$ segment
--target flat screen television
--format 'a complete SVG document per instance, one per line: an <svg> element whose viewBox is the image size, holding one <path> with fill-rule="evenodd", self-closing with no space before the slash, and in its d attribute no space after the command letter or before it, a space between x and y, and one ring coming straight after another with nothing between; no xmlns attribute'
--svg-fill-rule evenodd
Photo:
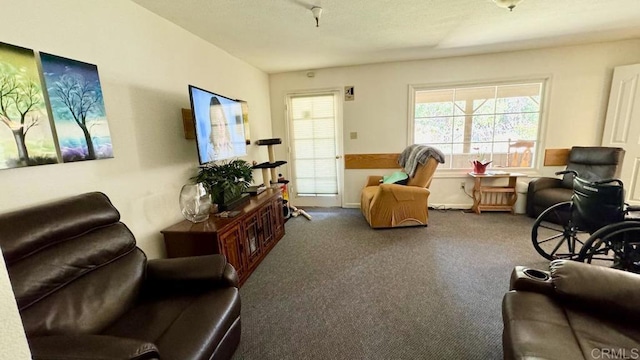
<svg viewBox="0 0 640 360"><path fill-rule="evenodd" d="M200 164L203 165L214 161L223 160L246 155L247 151L243 115L243 101L236 100L190 85L189 86L190 99L194 122L198 156Z"/></svg>

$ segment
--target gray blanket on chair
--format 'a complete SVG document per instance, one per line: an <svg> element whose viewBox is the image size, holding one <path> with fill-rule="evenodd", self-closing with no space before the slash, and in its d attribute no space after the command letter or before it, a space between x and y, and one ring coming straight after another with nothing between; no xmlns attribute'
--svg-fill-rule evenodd
<svg viewBox="0 0 640 360"><path fill-rule="evenodd" d="M439 149L424 145L415 144L407 147L399 156L398 163L410 177L413 177L418 164L425 164L428 158L432 157L440 163L445 163L445 158L443 153Z"/></svg>

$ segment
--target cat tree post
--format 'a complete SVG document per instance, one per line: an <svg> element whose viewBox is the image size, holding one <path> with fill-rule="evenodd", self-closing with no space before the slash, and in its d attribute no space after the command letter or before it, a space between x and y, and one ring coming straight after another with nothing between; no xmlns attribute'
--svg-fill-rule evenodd
<svg viewBox="0 0 640 360"><path fill-rule="evenodd" d="M274 186L278 186L277 182L278 184L276 168L287 163L286 161L275 161L275 154L273 146L283 143L280 138L274 138L272 139L262 139L257 141L256 144L260 146L267 146L268 150L269 161L254 166L253 169L262 169L262 174L265 185Z"/></svg>

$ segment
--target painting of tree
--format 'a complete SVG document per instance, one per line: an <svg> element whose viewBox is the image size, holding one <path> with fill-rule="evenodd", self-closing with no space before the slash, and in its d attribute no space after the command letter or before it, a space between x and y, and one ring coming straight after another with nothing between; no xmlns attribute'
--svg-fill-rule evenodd
<svg viewBox="0 0 640 360"><path fill-rule="evenodd" d="M43 74L48 94L63 161L68 162L108 158L113 157L110 134L106 116L97 67L94 65L44 53L40 53Z"/></svg>
<svg viewBox="0 0 640 360"><path fill-rule="evenodd" d="M7 44L0 43L0 169L43 164L58 162L52 132L33 50L23 48Z"/></svg>

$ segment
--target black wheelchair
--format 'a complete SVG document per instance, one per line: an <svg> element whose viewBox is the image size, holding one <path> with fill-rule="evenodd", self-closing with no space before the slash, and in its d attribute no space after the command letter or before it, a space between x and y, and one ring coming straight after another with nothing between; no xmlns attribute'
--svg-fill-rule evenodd
<svg viewBox="0 0 640 360"><path fill-rule="evenodd" d="M629 271L640 272L640 218L634 219L628 214L640 210L638 206L629 206L624 203L624 186L620 179L610 179L599 181L590 181L580 178L577 172L570 170L555 173L559 175L569 173L574 174L572 200L554 205L542 212L535 222L532 229L532 242L537 252L547 259L568 259L614 267Z"/></svg>

